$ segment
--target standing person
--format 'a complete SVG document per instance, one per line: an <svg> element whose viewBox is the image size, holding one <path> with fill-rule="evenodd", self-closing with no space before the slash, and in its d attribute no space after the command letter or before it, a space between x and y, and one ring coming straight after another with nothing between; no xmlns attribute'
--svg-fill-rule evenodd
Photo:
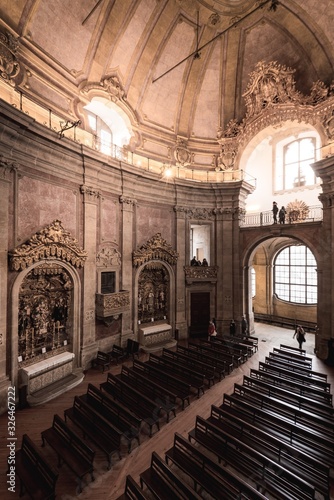
<svg viewBox="0 0 334 500"><path fill-rule="evenodd" d="M195 255L191 261L191 266L198 266L198 262L196 258L196 257Z"/></svg>
<svg viewBox="0 0 334 500"><path fill-rule="evenodd" d="M241 327L242 329L242 336L247 336L248 332L248 324L246 319L244 315L242 317Z"/></svg>
<svg viewBox="0 0 334 500"><path fill-rule="evenodd" d="M235 335L236 331L236 325L233 319L232 319L230 323L230 335L233 336Z"/></svg>
<svg viewBox="0 0 334 500"><path fill-rule="evenodd" d="M297 325L293 338L296 336L299 345L299 349L302 349L303 342L305 342L305 332L302 326L301 325Z"/></svg>
<svg viewBox="0 0 334 500"><path fill-rule="evenodd" d="M274 200L273 204L273 208L272 208L274 224L277 224L277 215L279 210L278 209L277 203Z"/></svg>
<svg viewBox="0 0 334 500"><path fill-rule="evenodd" d="M285 219L286 211L284 206L283 205L279 211L279 223L281 224L285 224Z"/></svg>
<svg viewBox="0 0 334 500"><path fill-rule="evenodd" d="M217 334L214 323L212 322L214 321L209 321L208 334L208 340L212 339L211 338L211 337L215 337Z"/></svg>
<svg viewBox="0 0 334 500"><path fill-rule="evenodd" d="M202 265L203 266L208 266L208 262L206 258L203 258Z"/></svg>

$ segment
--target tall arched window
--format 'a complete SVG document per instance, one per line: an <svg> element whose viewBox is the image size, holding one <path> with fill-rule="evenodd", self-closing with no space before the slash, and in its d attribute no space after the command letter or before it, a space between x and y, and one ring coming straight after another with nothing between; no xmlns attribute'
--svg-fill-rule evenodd
<svg viewBox="0 0 334 500"><path fill-rule="evenodd" d="M278 298L290 302L309 305L317 303L317 281L316 260L309 248L303 245L293 245L286 248L279 252L274 263L274 291Z"/></svg>
<svg viewBox="0 0 334 500"><path fill-rule="evenodd" d="M276 146L275 177L274 191L277 192L289 190L307 186L313 186L317 184L317 179L311 166L317 159L317 138L313 135L306 135L290 141L284 140Z"/></svg>

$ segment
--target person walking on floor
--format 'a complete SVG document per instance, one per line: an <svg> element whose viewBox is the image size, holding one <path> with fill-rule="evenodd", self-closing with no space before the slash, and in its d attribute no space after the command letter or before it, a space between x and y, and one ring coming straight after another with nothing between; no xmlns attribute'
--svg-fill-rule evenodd
<svg viewBox="0 0 334 500"><path fill-rule="evenodd" d="M244 337L248 335L248 324L245 316L243 314L241 324L242 333L243 338Z"/></svg>
<svg viewBox="0 0 334 500"><path fill-rule="evenodd" d="M230 323L230 336L235 336L236 330L236 325L233 319L232 319Z"/></svg>
<svg viewBox="0 0 334 500"><path fill-rule="evenodd" d="M301 325L297 325L293 338L295 337L295 335L299 345L299 349L302 349L302 346L305 341L305 332L302 326Z"/></svg>
<svg viewBox="0 0 334 500"><path fill-rule="evenodd" d="M211 340L211 338L217 336L217 332L214 324L213 321L209 321L208 334L208 340Z"/></svg>

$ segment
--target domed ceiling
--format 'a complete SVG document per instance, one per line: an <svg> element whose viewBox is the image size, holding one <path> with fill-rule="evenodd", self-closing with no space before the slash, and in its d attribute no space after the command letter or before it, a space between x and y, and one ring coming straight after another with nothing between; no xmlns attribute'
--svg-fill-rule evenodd
<svg viewBox="0 0 334 500"><path fill-rule="evenodd" d="M53 109L77 118L90 95L91 89L103 87L106 79L113 78L124 103L123 108L131 121L134 132L133 146L143 148L146 142L157 143L174 144L180 138L196 149L215 150L217 143L217 131L225 127L231 119L242 120L246 113L244 95L251 75L259 61L275 62L293 69L297 90L308 95L313 83L319 80L329 85L333 78L334 56L334 0L214 0L40 0L3 0L0 7L2 30L8 30L18 41L19 47L17 56L21 70L15 81L26 92Z"/></svg>

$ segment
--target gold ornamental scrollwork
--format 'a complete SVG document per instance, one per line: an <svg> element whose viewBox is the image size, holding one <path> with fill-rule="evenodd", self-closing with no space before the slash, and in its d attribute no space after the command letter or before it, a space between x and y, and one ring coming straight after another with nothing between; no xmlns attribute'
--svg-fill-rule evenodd
<svg viewBox="0 0 334 500"><path fill-rule="evenodd" d="M87 256L87 252L79 247L76 239L71 236L70 232L64 229L60 220L55 220L49 225L35 234L26 242L17 247L9 254L11 270L18 271L23 270L35 263L49 259L58 259L69 263L73 266L79 268L83 267Z"/></svg>
<svg viewBox="0 0 334 500"><path fill-rule="evenodd" d="M162 238L161 233L156 233L147 243L142 246L137 250L133 252L133 265L137 267L148 262L152 260L161 260L167 262L172 265L176 265L178 257L178 253Z"/></svg>

